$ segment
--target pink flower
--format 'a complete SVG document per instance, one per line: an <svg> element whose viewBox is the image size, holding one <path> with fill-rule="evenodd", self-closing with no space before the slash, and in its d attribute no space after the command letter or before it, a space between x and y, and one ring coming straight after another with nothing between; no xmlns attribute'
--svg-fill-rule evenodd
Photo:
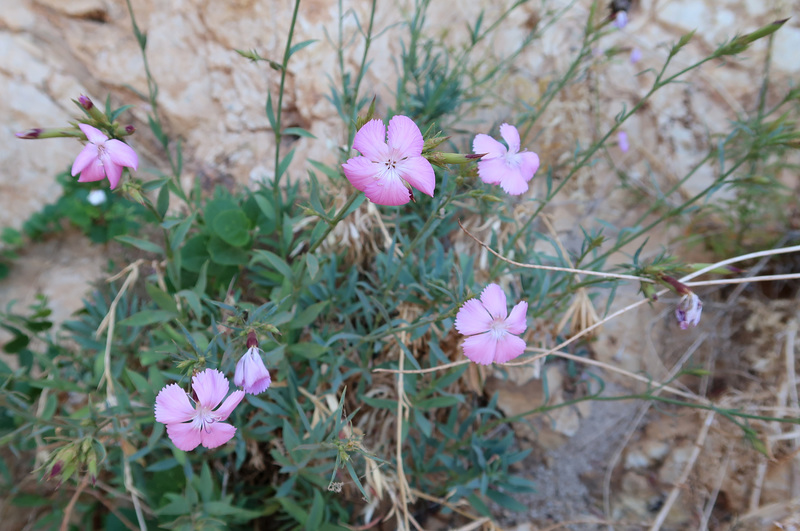
<svg viewBox="0 0 800 531"><path fill-rule="evenodd" d="M526 345L525 341L519 337L527 328L526 322L527 302L521 300L508 315L506 295L498 284L489 284L482 293L480 299L469 299L461 308L456 316L455 327L462 334L468 336L463 343L464 354L471 360L479 364L504 363L517 357L524 352Z"/></svg>
<svg viewBox="0 0 800 531"><path fill-rule="evenodd" d="M688 293L683 295L676 309L676 317L679 323L680 327L684 330L688 329L689 325L696 327L700 320L703 306L702 302L694 292L689 291Z"/></svg>
<svg viewBox="0 0 800 531"><path fill-rule="evenodd" d="M208 448L215 448L227 442L235 435L236 427L224 422L246 394L240 390L235 391L222 403L229 390L229 382L220 371L208 368L192 377L192 387L197 398L194 407L189 397L178 384L173 383L163 388L156 397L155 408L155 420L166 424L167 433L175 446L184 451L191 451L200 444Z"/></svg>
<svg viewBox="0 0 800 531"><path fill-rule="evenodd" d="M406 204L414 198L411 187L416 188L426 195L433 196L435 187L435 174L430 162L421 156L424 141L421 132L414 122L406 116L398 115L390 120L388 128L388 144L386 127L382 120L376 119L369 121L356 133L352 147L363 155L348 160L343 166L345 175L353 186L364 193L372 202L381 205L394 206Z"/></svg>
<svg viewBox="0 0 800 531"><path fill-rule="evenodd" d="M536 153L527 151L519 152L520 146L520 138L517 128L504 122L500 127L501 135L508 145L508 149L500 142L485 134L477 134L473 141L473 152L486 154L478 163L478 173L483 182L491 184L499 184L509 195L520 195L528 190L528 184L539 167L539 158Z"/></svg>
<svg viewBox="0 0 800 531"><path fill-rule="evenodd" d="M89 125L81 123L79 126L82 132L87 136L88 142L74 161L71 172L73 176L80 174L79 182L87 182L98 181L108 177L111 189L115 188L118 184L122 174L122 167L138 169L138 157L131 147L119 140L109 138L99 130Z"/></svg>
<svg viewBox="0 0 800 531"><path fill-rule="evenodd" d="M266 368L260 353L260 349L256 346L251 346L241 358L237 364L235 371L234 380L235 385L243 387L244 393L259 394L266 390L271 384L271 379L269 371Z"/></svg>

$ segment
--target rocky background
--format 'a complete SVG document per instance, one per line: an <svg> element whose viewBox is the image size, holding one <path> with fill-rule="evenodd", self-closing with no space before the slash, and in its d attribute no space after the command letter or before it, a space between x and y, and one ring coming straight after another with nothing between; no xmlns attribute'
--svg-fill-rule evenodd
<svg viewBox="0 0 800 531"><path fill-rule="evenodd" d="M21 141L13 133L35 126L57 126L79 114L70 100L84 94L101 103L109 93L114 105L134 104L127 116L138 131L130 141L141 157L139 176L165 170L160 149L147 126L146 77L125 2L118 0L0 0L0 174L0 226L16 227L60 194L53 176L69 167L81 146L74 140ZM184 141L184 186L199 178L206 185L244 186L273 178L274 139L263 109L268 90L277 95L278 73L239 56L233 49L255 49L264 57L280 61L292 12L291 2L262 0L131 0L140 28L147 33L150 68L161 89L158 100L168 134ZM619 426L639 412L642 405L610 403L563 411L520 439L539 449L529 465L542 490L530 500L530 527L573 520L592 521L612 517L636 524L652 521L687 461L706 414L668 418L645 410L636 425ZM653 76L636 74L662 65L668 44L696 28L696 37L675 61L680 68L710 53L721 41L776 20L794 16L775 36L772 52L770 96L783 94L800 72L800 2L747 0L642 0L635 2L628 27L605 38L602 46L641 50L642 59L634 65L624 53L564 91L538 123L527 147L539 153L543 162L569 156L574 142L589 143L595 128L606 129L624 104L628 108L647 92ZM635 179L648 180L653 172L668 184L681 176L708 151L709 133L725 131L728 123L755 107L768 47L761 40L737 60L707 64L686 83L667 88L625 126L632 144L630 152L611 151L616 163ZM317 138L292 140L297 152L289 171L292 179L305 179L308 158L332 163L347 137L334 107L326 98L338 77L339 11L333 0L303 0L294 41L318 39L291 60L284 102L284 124L309 129ZM696 528L713 493L741 515L777 506L773 521L787 521L800 495L790 456L776 467L745 449L729 426L715 424L708 438L710 449L667 520L673 529ZM77 309L89 283L107 277L109 247L93 246L79 235L69 234L28 248L0 287L0 304L29 304L38 292L48 296L58 321ZM443 126L483 133L501 121L512 121L517 101L534 101L566 68L579 47L590 1L579 0L516 61L512 70L465 122ZM664 306L612 324L597 345L597 356L632 371L667 372L690 344L701 339L699 331L666 353L653 345L668 343ZM401 23L410 16L412 4L379 2L375 23L380 36L372 43L370 68L361 92L378 95L378 112L389 106L397 79L397 61L408 34ZM567 241L578 217L619 218L626 207L611 173L586 171L549 211L556 229ZM488 21L502 11L494 0L432 1L426 25L427 35L456 48L465 42L467 27L483 10ZM570 1L530 1L479 52L486 62L505 56L547 13L570 5ZM343 3L344 65L352 71L364 53L356 20L367 21L370 1L354 0ZM501 388L508 414L542 389L539 380L520 378L519 388ZM551 368L550 391L556 398L570 388L559 367ZM703 189L714 176L714 167L703 168L686 186L686 192ZM652 248L676 235L672 228L654 239ZM785 309L760 308L765 317ZM587 205L585 214L576 214L576 205ZM619 304L636 295L620 293ZM754 322L755 335L766 332ZM620 465L605 474L609 462Z"/></svg>

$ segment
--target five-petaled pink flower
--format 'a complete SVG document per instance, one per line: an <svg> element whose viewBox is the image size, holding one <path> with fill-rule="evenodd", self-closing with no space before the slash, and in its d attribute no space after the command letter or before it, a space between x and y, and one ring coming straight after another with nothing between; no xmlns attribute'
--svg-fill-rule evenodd
<svg viewBox="0 0 800 531"><path fill-rule="evenodd" d="M505 123L500 126L500 132L508 147L486 134L477 134L473 141L473 153L486 155L478 163L478 173L483 182L491 184L499 184L509 195L520 195L528 190L528 184L539 167L539 158L536 153L527 151L519 152L520 146L520 139L518 129L512 125Z"/></svg>
<svg viewBox="0 0 800 531"><path fill-rule="evenodd" d="M407 116L397 115L390 120L388 128L388 144L386 127L382 120L376 119L367 122L355 135L353 147L363 155L351 158L343 166L345 175L353 186L364 193L373 203L390 206L404 205L413 199L412 186L427 195L433 197L435 186L435 174L432 166L428 160L421 156L424 143L423 137L417 125Z"/></svg>
<svg viewBox="0 0 800 531"><path fill-rule="evenodd" d="M198 399L193 407L188 394L176 383L165 386L159 393L155 403L155 417L157 421L166 424L167 433L177 448L189 452L201 444L207 448L215 448L229 441L235 435L236 427L222 421L226 420L245 395L244 391L236 390L226 399L229 389L228 379L219 371L214 369L207 369L192 377L192 387Z"/></svg>
<svg viewBox="0 0 800 531"><path fill-rule="evenodd" d="M132 148L120 140L110 139L99 130L87 124L80 123L79 126L82 132L87 136L88 142L74 161L71 171L72 176L80 174L79 182L85 182L98 181L108 177L111 190L117 186L122 175L123 167L138 169L138 156Z"/></svg>
<svg viewBox="0 0 800 531"><path fill-rule="evenodd" d="M700 320L703 306L702 302L694 292L690 291L683 295L676 309L676 317L682 330L686 330L690 325L696 327Z"/></svg>
<svg viewBox="0 0 800 531"><path fill-rule="evenodd" d="M506 295L498 284L489 284L481 294L480 299L469 299L461 308L456 316L455 327L462 334L468 336L463 343L464 354L472 361L487 366L493 362L504 363L517 357L525 351L526 343L520 336L526 329L527 302L521 300L508 315Z"/></svg>
<svg viewBox="0 0 800 531"><path fill-rule="evenodd" d="M236 386L241 386L246 393L259 394L266 390L271 385L271 377L261 357L260 350L257 346L251 346L240 359L236 366L234 377L234 382Z"/></svg>

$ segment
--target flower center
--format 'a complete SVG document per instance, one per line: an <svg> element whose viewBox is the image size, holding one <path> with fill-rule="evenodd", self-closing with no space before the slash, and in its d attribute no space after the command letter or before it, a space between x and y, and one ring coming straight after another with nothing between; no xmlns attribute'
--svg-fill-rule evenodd
<svg viewBox="0 0 800 531"><path fill-rule="evenodd" d="M499 338L507 333L508 326L505 319L500 317L495 317L490 325L490 331L494 336Z"/></svg>
<svg viewBox="0 0 800 531"><path fill-rule="evenodd" d="M195 427L199 430L204 430L209 432L208 427L220 418L210 410L212 409L207 408L204 406L200 405L197 410L193 423Z"/></svg>
<svg viewBox="0 0 800 531"><path fill-rule="evenodd" d="M520 158L518 154L509 152L503 156L506 166L513 168L516 168L520 166Z"/></svg>

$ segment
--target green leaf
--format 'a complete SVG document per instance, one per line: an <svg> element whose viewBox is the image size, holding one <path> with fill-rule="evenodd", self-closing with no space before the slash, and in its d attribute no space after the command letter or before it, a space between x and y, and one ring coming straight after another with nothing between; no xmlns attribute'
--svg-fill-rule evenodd
<svg viewBox="0 0 800 531"><path fill-rule="evenodd" d="M160 218L164 217L169 207L169 191L168 187L162 187L157 197L156 209L159 214Z"/></svg>
<svg viewBox="0 0 800 531"><path fill-rule="evenodd" d="M323 518L324 503L320 491L315 489L314 492L314 497L308 517L305 523L305 529L308 531L315 531L319 529Z"/></svg>
<svg viewBox="0 0 800 531"><path fill-rule="evenodd" d="M295 152L294 147L280 162L278 166L277 171L276 180L283 176L291 162Z"/></svg>
<svg viewBox="0 0 800 531"><path fill-rule="evenodd" d="M316 139L317 137L308 131L302 128L298 127L289 127L282 132L282 135L292 135L309 138Z"/></svg>
<svg viewBox="0 0 800 531"><path fill-rule="evenodd" d="M152 242L145 240L128 236L116 236L115 239L121 242L138 248L144 251L163 255L164 251L162 247Z"/></svg>
<svg viewBox="0 0 800 531"><path fill-rule="evenodd" d="M215 236L209 240L207 249L211 258L215 263L223 265L242 265L248 262L249 257L247 252L239 247L234 247L229 245L219 238Z"/></svg>
<svg viewBox="0 0 800 531"><path fill-rule="evenodd" d="M6 343L3 347L4 351L10 354L14 354L19 352L27 347L30 342L30 338L26 335L22 334L21 335L17 335L10 341Z"/></svg>
<svg viewBox="0 0 800 531"><path fill-rule="evenodd" d="M277 130L276 120L272 102L271 93L268 93L268 96L266 104L266 115L273 131Z"/></svg>
<svg viewBox="0 0 800 531"><path fill-rule="evenodd" d="M156 323L167 322L179 316L174 312L162 310L145 310L139 312L120 321L117 324L121 326L144 326Z"/></svg>
<svg viewBox="0 0 800 531"><path fill-rule="evenodd" d="M324 301L310 305L292 319L289 324L289 329L299 329L311 324L324 309L328 305L329 301Z"/></svg>
<svg viewBox="0 0 800 531"><path fill-rule="evenodd" d="M302 49L317 41L317 39L312 39L303 41L292 46L290 49L288 56L291 57L293 54Z"/></svg>
<svg viewBox="0 0 800 531"><path fill-rule="evenodd" d="M339 179L341 175L338 170L335 169L316 160L309 159L308 162L317 169L326 175L330 178L335 181Z"/></svg>
<svg viewBox="0 0 800 531"><path fill-rule="evenodd" d="M274 269L285 277L291 282L294 276L291 267L281 258L269 251L258 249L260 250L255 250L254 260L262 263L265 261L272 265Z"/></svg>
<svg viewBox="0 0 800 531"><path fill-rule="evenodd" d="M314 343L304 342L291 344L288 348L290 354L308 359L316 359L326 352L330 350L330 347Z"/></svg>
<svg viewBox="0 0 800 531"><path fill-rule="evenodd" d="M424 409L429 409L451 407L458 404L460 402L457 397L451 396L439 396L413 402L417 408Z"/></svg>
<svg viewBox="0 0 800 531"><path fill-rule="evenodd" d="M266 218L270 220L275 220L276 218L275 210L272 204L264 197L257 193L253 196L259 208Z"/></svg>
<svg viewBox="0 0 800 531"><path fill-rule="evenodd" d="M308 270L310 279L313 281L316 277L319 270L319 262L316 256L312 254L306 254L306 263Z"/></svg>
<svg viewBox="0 0 800 531"><path fill-rule="evenodd" d="M491 489L486 492L487 497L499 505L515 512L524 512L528 510L527 506L508 495Z"/></svg>
<svg viewBox="0 0 800 531"><path fill-rule="evenodd" d="M230 245L237 247L243 247L247 245L250 240L249 229L250 231L250 222L243 210L238 208L223 211L217 214L213 221L213 230L220 238Z"/></svg>
<svg viewBox="0 0 800 531"><path fill-rule="evenodd" d="M167 293L156 286L155 284L147 283L145 287L148 294L155 304L163 310L177 314L178 310L177 305L173 298Z"/></svg>
<svg viewBox="0 0 800 531"><path fill-rule="evenodd" d="M185 219L180 222L172 234L170 245L173 251L178 249L182 244L197 215L197 212L193 212Z"/></svg>

